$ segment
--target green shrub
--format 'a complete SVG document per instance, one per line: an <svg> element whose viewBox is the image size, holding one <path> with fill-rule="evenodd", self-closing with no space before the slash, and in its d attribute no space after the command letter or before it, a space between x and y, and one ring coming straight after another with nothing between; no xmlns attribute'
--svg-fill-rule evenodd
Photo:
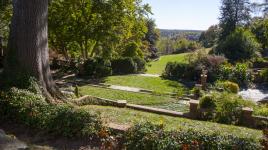
<svg viewBox="0 0 268 150"><path fill-rule="evenodd" d="M82 136L87 136L96 135L102 126L99 117L95 114L91 114L82 109L78 109L68 104L60 104L58 105L48 104L43 97L37 94L33 93L28 90L23 90L15 88L11 88L9 91L2 92L0 96L0 121L9 121L15 123L20 123L36 129L40 129L46 131L48 131L54 134L63 136L67 137Z"/></svg>
<svg viewBox="0 0 268 150"><path fill-rule="evenodd" d="M242 112L243 105L240 102L244 99L241 99L238 97L234 95L229 95L231 94L224 93L217 97L217 101L216 114L215 119L214 117L215 122L223 123L228 124L239 124L240 119Z"/></svg>
<svg viewBox="0 0 268 150"><path fill-rule="evenodd" d="M267 68L265 69L260 72L260 76L261 78L264 82L268 82L268 69Z"/></svg>
<svg viewBox="0 0 268 150"><path fill-rule="evenodd" d="M142 58L138 57L134 57L133 60L137 65L137 71L138 73L142 73L146 71L146 61Z"/></svg>
<svg viewBox="0 0 268 150"><path fill-rule="evenodd" d="M127 132L124 139L126 147L126 149L133 150L142 150L140 149L149 150L166 150L189 149L223 149L231 149L244 150L261 149L262 147L259 141L255 139L248 137L240 137L235 134L230 134L226 135L221 132L213 132L213 128L209 132L201 129L197 129L193 128L182 129L178 131L165 131L163 125L154 125L150 123L146 123L144 124L139 124L134 127Z"/></svg>
<svg viewBox="0 0 268 150"><path fill-rule="evenodd" d="M268 117L268 105L262 105L255 107L254 110L254 115Z"/></svg>
<svg viewBox="0 0 268 150"><path fill-rule="evenodd" d="M95 78L99 78L104 77L111 75L112 75L112 71L111 62L109 60L105 60L101 58L89 58L89 59L85 61L82 67L82 69L79 74L83 76L87 76Z"/></svg>
<svg viewBox="0 0 268 150"><path fill-rule="evenodd" d="M245 107L249 107L253 108L257 105L253 102L242 99L242 98L235 94L225 92L221 93L215 92L211 95L202 97L204 98L200 105L201 109L203 104L204 106L205 104L209 106L211 105L214 106L214 109L210 109L208 112L204 112L202 115L201 119L207 120L211 120L220 123L229 124L233 124L235 125L240 124L240 120L242 113L242 108ZM204 101L206 102L204 105ZM209 107L212 108L213 108L213 107Z"/></svg>
<svg viewBox="0 0 268 150"><path fill-rule="evenodd" d="M164 74L163 72L163 77L169 79L173 80L188 79L193 79L197 77L196 73L194 72L194 68L193 68L189 65L188 64L184 64L176 62L168 62L165 69Z"/></svg>
<svg viewBox="0 0 268 150"><path fill-rule="evenodd" d="M202 94L203 94L201 89L196 87L194 87L191 91L191 95L192 93L195 97L195 98L199 99L198 98L202 96Z"/></svg>
<svg viewBox="0 0 268 150"><path fill-rule="evenodd" d="M248 68L248 65L244 63L238 63L234 66L233 66L229 64L221 65L220 67L220 71L218 73L218 79L223 80L228 80L239 84L240 85L245 86L252 82L252 75Z"/></svg>
<svg viewBox="0 0 268 150"><path fill-rule="evenodd" d="M183 64L175 62L171 62L167 63L163 76L166 78L174 80L185 79L197 81L201 78L200 77L201 73L205 70L207 71L208 79L208 81L213 82L218 79L217 78L217 74L219 71L220 65L225 63L226 59L222 56L213 55L209 55L203 51L199 52L196 52L192 54L188 55L188 64Z"/></svg>
<svg viewBox="0 0 268 150"><path fill-rule="evenodd" d="M248 60L254 57L255 56L257 56L257 53L260 52L260 45L257 41L255 37L250 31L240 28L238 28L238 29L227 37L226 40L220 42L217 48L216 53L220 54L224 54L226 58L233 62L237 61L241 61Z"/></svg>
<svg viewBox="0 0 268 150"><path fill-rule="evenodd" d="M135 42L131 42L127 44L125 50L122 55L124 57L129 57L133 58L134 57L138 57L143 58L143 53L141 49L140 49L138 44Z"/></svg>
<svg viewBox="0 0 268 150"><path fill-rule="evenodd" d="M133 60L132 58L128 57L124 58L122 58L116 59L112 61L112 65L113 73L116 74L130 74L137 73L138 70L137 65Z"/></svg>
<svg viewBox="0 0 268 150"><path fill-rule="evenodd" d="M218 81L217 83L216 81L216 86L217 88L221 88L228 92L234 93L238 93L239 91L239 85L233 82L229 81Z"/></svg>
<svg viewBox="0 0 268 150"><path fill-rule="evenodd" d="M205 109L214 109L216 106L215 101L213 97L214 96L208 95L204 95L206 96L202 97L199 103L199 107Z"/></svg>

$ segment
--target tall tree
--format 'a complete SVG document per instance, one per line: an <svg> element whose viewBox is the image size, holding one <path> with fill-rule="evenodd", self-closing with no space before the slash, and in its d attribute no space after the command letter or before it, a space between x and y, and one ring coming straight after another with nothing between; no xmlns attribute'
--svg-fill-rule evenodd
<svg viewBox="0 0 268 150"><path fill-rule="evenodd" d="M5 59L4 74L5 80L10 81L9 83L15 85L25 82L25 78L32 77L36 78L43 93L48 99L52 99L54 97L60 97L61 95L53 81L49 65L48 42L47 24L48 12L48 0L13 0L13 15L11 25L11 31L10 31L8 47Z"/></svg>
<svg viewBox="0 0 268 150"><path fill-rule="evenodd" d="M160 33L158 29L156 29L156 25L154 20L153 19L149 19L146 21L146 25L148 30L145 36L145 40L147 41L149 45L148 49L150 54L149 57L153 59L158 57L157 53L158 51L156 47L156 44L160 36Z"/></svg>
<svg viewBox="0 0 268 150"><path fill-rule="evenodd" d="M250 4L249 0L222 0L221 13L220 22L220 26L222 29L222 31L219 39L220 41L223 40L229 35L233 32L234 32L237 27L240 26L247 24L250 19Z"/></svg>

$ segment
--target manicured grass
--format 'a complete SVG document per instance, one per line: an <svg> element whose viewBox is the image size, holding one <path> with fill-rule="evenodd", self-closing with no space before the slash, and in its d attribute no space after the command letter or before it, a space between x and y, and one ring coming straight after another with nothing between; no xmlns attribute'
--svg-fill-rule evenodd
<svg viewBox="0 0 268 150"><path fill-rule="evenodd" d="M98 97L105 98L113 100L127 100L128 102L129 103L141 105L159 105L176 102L176 100L172 98L165 96L159 96L147 94L136 93L124 91L108 89L95 87L88 86L84 86L79 88L81 89L79 90L82 95L89 95Z"/></svg>
<svg viewBox="0 0 268 150"><path fill-rule="evenodd" d="M184 118L172 117L150 113L124 108L118 108L106 106L100 106L91 105L87 106L83 106L82 108L85 109L90 112L98 112L101 116L101 117L106 123L110 123L125 124L132 125L137 123L146 122L148 121L157 124L163 123L165 125L165 129L168 130L174 130L193 129L204 132L213 134L214 133L220 134L223 135L234 135L238 136L242 138L248 138L259 139L262 137L262 133L260 130L256 130L240 127L220 124L209 122L199 121L186 119Z"/></svg>
<svg viewBox="0 0 268 150"><path fill-rule="evenodd" d="M161 108L175 111L184 112L188 112L189 110L189 106L183 104L179 104L177 99L171 98L167 96L159 96L147 94L143 94L130 92L125 91L115 90L88 86L84 86L79 88L79 90L82 95L89 95L97 97L109 99L114 100L127 100L128 103L133 104L148 106L157 108Z"/></svg>
<svg viewBox="0 0 268 150"><path fill-rule="evenodd" d="M161 56L158 61L151 62L147 68L147 72L145 73L152 74L157 74L161 75L165 69L167 63L170 62L175 62L175 61L177 62L186 63L186 61L185 56L189 53L183 53L181 54L171 55Z"/></svg>
<svg viewBox="0 0 268 150"><path fill-rule="evenodd" d="M175 93L179 90L183 90L184 88L185 87L181 84L175 81L166 80L162 79L159 77L147 77L136 75L128 75L124 76L112 76L105 79L105 83L115 85L127 86L131 87L135 87L144 89L151 90L158 93L174 92Z"/></svg>

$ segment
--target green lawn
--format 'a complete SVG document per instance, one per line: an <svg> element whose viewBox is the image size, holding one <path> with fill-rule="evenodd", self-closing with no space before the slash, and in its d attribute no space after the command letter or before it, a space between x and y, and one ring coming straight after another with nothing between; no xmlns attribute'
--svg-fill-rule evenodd
<svg viewBox="0 0 268 150"><path fill-rule="evenodd" d="M204 132L208 134L211 133L211 134L215 133L223 135L236 135L241 137L242 138L246 138L259 139L262 137L262 133L260 130L256 130L240 127L220 124L209 122L191 120L183 118L173 117L172 117L150 113L124 108L118 108L106 106L102 106L88 105L89 106L84 106L81 108L85 109L90 112L98 112L101 116L104 122L109 123L126 124L131 125L142 122L147 122L147 121L158 124L162 123L165 125L165 129L168 130L174 130L193 129L198 130Z"/></svg>
<svg viewBox="0 0 268 150"><path fill-rule="evenodd" d="M147 68L147 72L145 73L152 74L157 74L161 75L165 69L167 63L170 62L175 62L175 61L177 62L186 63L186 61L185 56L189 53L182 53L184 54L168 55L159 57L161 58L157 61L151 62Z"/></svg>
<svg viewBox="0 0 268 150"><path fill-rule="evenodd" d="M127 86L132 87L140 88L155 91L153 92L162 93L172 92L176 93L179 90L183 90L184 88L185 87L181 84L175 81L166 80L162 79L159 77L147 77L136 75L128 75L124 76L111 76L105 79L105 83L115 85Z"/></svg>
<svg viewBox="0 0 268 150"><path fill-rule="evenodd" d="M118 90L115 90L102 88L87 86L82 86L79 91L83 95L89 95L98 97L105 98L113 100L127 100L128 102L129 103L143 105L159 105L174 102L176 102L176 100L172 98L165 96L159 96L147 94L136 93Z"/></svg>

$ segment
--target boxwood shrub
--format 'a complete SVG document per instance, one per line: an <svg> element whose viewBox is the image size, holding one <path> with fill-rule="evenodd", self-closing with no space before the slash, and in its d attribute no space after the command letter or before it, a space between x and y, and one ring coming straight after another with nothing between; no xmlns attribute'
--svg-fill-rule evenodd
<svg viewBox="0 0 268 150"><path fill-rule="evenodd" d="M182 129L178 131L169 131L165 130L163 125L156 125L149 123L145 123L143 124L139 124L134 127L127 132L124 139L126 148L130 150L163 150L196 149L207 150L205 149L214 150L255 150L262 149L259 139L256 139L249 136L247 137L241 137L241 136L229 133L226 134L222 133L227 131L218 132L214 132L212 128L211 131L204 131L201 129L194 129L196 128L188 129Z"/></svg>

